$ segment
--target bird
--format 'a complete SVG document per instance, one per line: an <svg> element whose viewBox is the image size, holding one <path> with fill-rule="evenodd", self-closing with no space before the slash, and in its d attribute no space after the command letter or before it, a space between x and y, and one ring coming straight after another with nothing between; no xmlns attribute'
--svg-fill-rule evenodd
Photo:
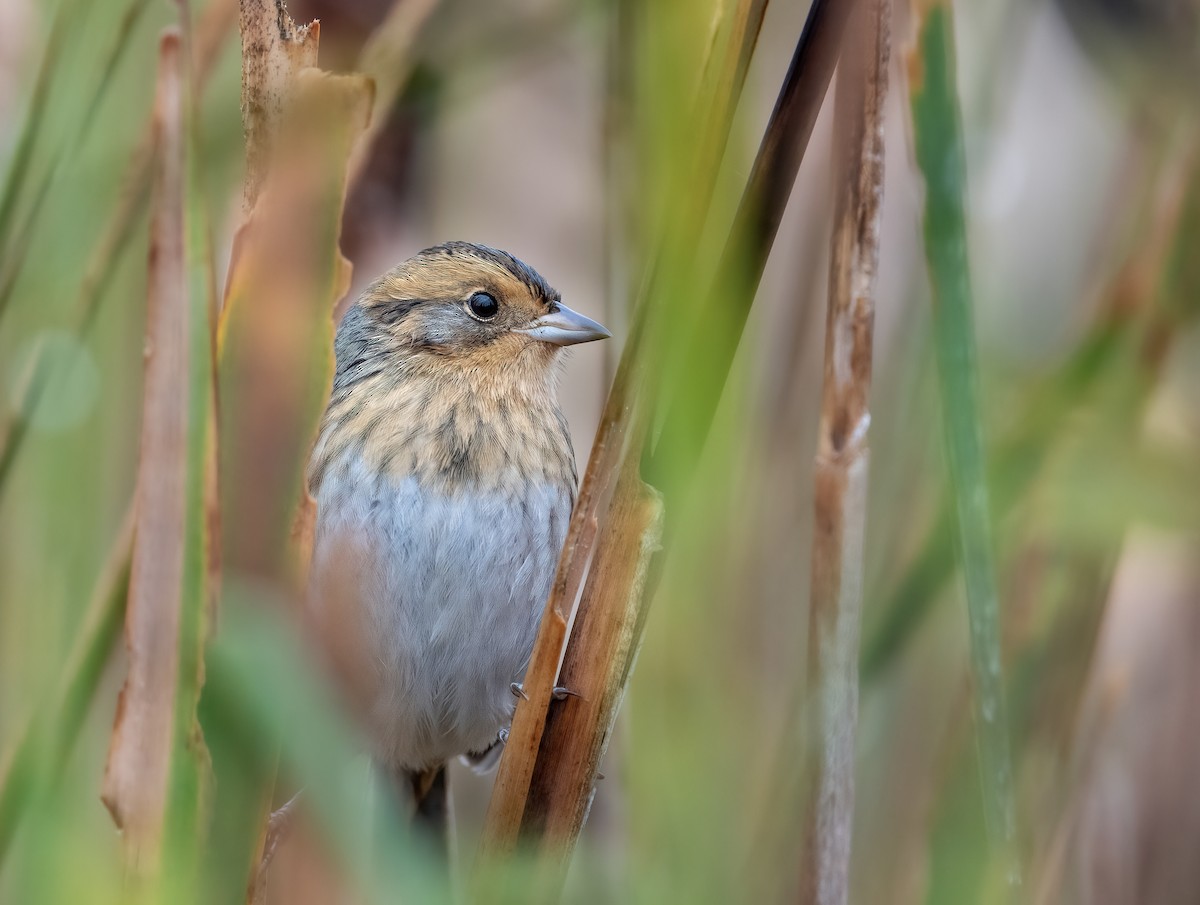
<svg viewBox="0 0 1200 905"><path fill-rule="evenodd" d="M439 832L446 833L445 765L457 756L483 768L494 764L508 732L576 497L577 473L567 422L557 400L558 367L565 347L610 337L603 325L567 307L542 276L511 254L483 245L455 241L428 248L380 276L347 311L336 330L334 383L310 457L306 484L317 506L308 593L310 615L338 676L349 690L373 760Z"/></svg>

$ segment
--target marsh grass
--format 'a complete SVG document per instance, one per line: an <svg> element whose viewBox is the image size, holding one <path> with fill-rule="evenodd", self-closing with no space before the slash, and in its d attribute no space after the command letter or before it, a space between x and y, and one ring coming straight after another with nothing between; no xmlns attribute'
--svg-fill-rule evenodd
<svg viewBox="0 0 1200 905"><path fill-rule="evenodd" d="M972 234L986 169L972 149L999 128L1001 81L982 91L950 64L979 21L952 28L948 3L906 11L919 38L909 67L889 66L894 102L884 109L875 348L834 299L846 258L825 256L849 175L828 163L827 97L851 4L815 1L807 13L758 0L601 4L531 12L515 2L493 34L448 2L401 3L375 22L357 67L377 78L374 96L358 77L297 71L321 60L310 45L275 86L283 113L249 132L288 139L253 151L245 178L235 20L277 15L274 3L61 3L34 21L20 102L3 114L8 139L0 219L0 902L246 902L268 811L302 788L299 840L274 862L262 899L408 901L726 901L795 899L816 884L820 902L1002 901L1018 873L1043 901L1081 901L1098 843L1079 827L1116 770L1139 820L1110 817L1112 832L1167 819L1171 770L1144 777L1117 742L1149 685L1130 684L1098 718L1088 703L1115 685L1099 639L1128 606L1115 583L1131 527L1149 525L1189 550L1197 526L1197 185L1195 112L1182 92L1161 91L1152 117L1128 115L1117 126L1141 145L1105 224L1075 224L1111 254L1087 257L1088 287L1056 301L1077 325L1039 364L1004 359L984 317L995 290L967 278L994 251ZM439 128L557 79L555 65L590 79L605 51L621 78L596 79L595 112L618 111L605 164L621 188L581 203L609 235L606 282L630 320L612 387L567 381L563 393L607 397L533 667L486 817L485 791L465 781L455 883L373 789L354 724L315 664L295 615L304 580L302 464L329 379L333 314L350 280L339 249L345 198L373 155L412 146L395 189L424 246L429 222L472 223L477 211L444 212L419 186L438 167ZM810 465L834 425L870 409L871 472L864 494L814 496ZM834 658L819 643L834 576L864 610L860 708L813 710L805 676L851 683L857 645L847 632ZM874 359L874 382L848 409L809 383L826 331ZM831 726L843 741L836 780L860 791L823 812L798 771ZM493 160L485 128L471 158L500 181L520 179L556 137L530 133L520 160ZM575 159L540 175L567 206L592 164ZM413 73L460 89L431 94L421 118L402 116ZM1199 751L1200 728L1176 724L1163 758ZM122 839L99 802L107 759L122 779L103 787L128 824ZM1031 266L1056 274L1072 237L1058 234ZM582 100L557 83L550 95L563 124ZM1025 41L1039 26L1015 11L1004 40ZM579 685L587 701L549 701L558 677ZM132 675L116 745L110 743L119 690ZM864 539L857 562L825 529ZM1130 877L1154 876L1129 842ZM1025 56L990 51L988 74ZM346 22L328 9L323 40ZM128 615L130 651L115 641ZM555 280L559 262L532 261Z"/></svg>

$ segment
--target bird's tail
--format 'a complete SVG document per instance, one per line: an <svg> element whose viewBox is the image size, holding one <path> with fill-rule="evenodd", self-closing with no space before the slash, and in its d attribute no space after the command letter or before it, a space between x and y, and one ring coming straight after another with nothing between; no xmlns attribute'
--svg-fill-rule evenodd
<svg viewBox="0 0 1200 905"><path fill-rule="evenodd" d="M452 815L446 764L423 770L411 770L400 768L385 771L402 819L434 852L448 862L451 855Z"/></svg>
<svg viewBox="0 0 1200 905"><path fill-rule="evenodd" d="M412 794L412 824L423 831L448 851L451 822L450 800L446 764L422 771L406 771Z"/></svg>

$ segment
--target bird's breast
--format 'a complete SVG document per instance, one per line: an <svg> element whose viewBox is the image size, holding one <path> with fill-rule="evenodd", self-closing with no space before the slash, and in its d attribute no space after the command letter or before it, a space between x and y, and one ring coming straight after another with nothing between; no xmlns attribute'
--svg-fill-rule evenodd
<svg viewBox="0 0 1200 905"><path fill-rule="evenodd" d="M330 401L309 468L313 492L329 472L361 461L368 475L397 483L411 477L424 487L448 495L495 492L517 495L527 486L541 484L566 488L573 494L577 477L567 424L552 396L542 391L520 394L471 392L456 382L424 380L388 380L381 378L353 386Z"/></svg>
<svg viewBox="0 0 1200 905"><path fill-rule="evenodd" d="M398 765L414 766L485 748L511 717L514 700L508 686L523 676L569 521L572 497L566 486L527 482L518 493L501 490L446 494L409 476L395 480L377 475L361 456L346 468L336 468L321 486L312 573L313 604L330 627L325 634L350 640L340 657L359 671L360 689L378 756Z"/></svg>

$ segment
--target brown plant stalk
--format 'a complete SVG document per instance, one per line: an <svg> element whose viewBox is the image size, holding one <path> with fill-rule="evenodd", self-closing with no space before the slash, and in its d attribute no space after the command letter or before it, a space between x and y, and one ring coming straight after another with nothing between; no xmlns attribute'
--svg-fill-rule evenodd
<svg viewBox="0 0 1200 905"><path fill-rule="evenodd" d="M180 678L180 648L186 596L185 577L188 551L190 430L192 407L206 404L192 395L206 390L190 382L194 322L189 298L185 230L186 168L186 80L181 37L176 29L163 34L155 105L158 157L149 267L143 417L136 509L137 536L134 543L125 627L130 669L120 696L103 787L103 799L123 833L129 862L139 870L153 869L160 849L176 730L177 689Z"/></svg>
<svg viewBox="0 0 1200 905"><path fill-rule="evenodd" d="M802 901L806 905L844 905L848 898L850 848L853 824L855 743L857 715L859 642L863 584L863 552L867 505L869 398L872 368L874 297L878 260L884 173L883 111L886 97L890 41L888 0L859 3L848 32L838 72L835 123L836 194L830 266L821 418L814 474L814 527L808 649L808 716L810 769L800 876Z"/></svg>
<svg viewBox="0 0 1200 905"><path fill-rule="evenodd" d="M340 227L352 150L368 125L373 97L373 82L359 75L336 76L315 69L319 38L318 23L300 27L290 18L281 0L239 0L239 24L243 43L242 110L247 149L243 218L235 234L218 332L218 350L222 395L222 471L226 489L222 512L236 531L226 549L232 566L298 596L305 583L316 506L302 484L303 467L333 378L333 308L349 287L350 266L340 252ZM271 781L265 782L258 805L264 821L246 896L253 902L265 894Z"/></svg>

